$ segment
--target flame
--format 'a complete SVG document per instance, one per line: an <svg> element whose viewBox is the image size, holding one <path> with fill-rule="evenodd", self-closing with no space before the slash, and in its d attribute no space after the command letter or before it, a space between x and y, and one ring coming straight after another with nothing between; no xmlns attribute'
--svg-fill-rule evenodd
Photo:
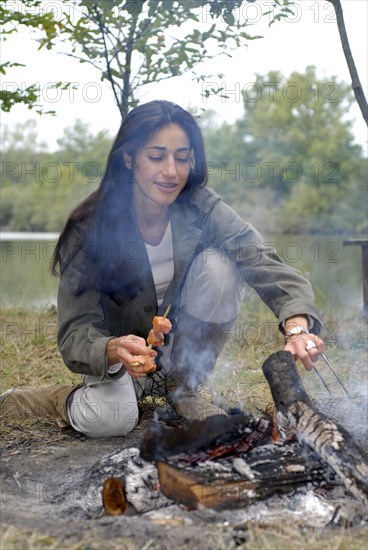
<svg viewBox="0 0 368 550"><path fill-rule="evenodd" d="M276 414L276 410L274 410L272 415L273 417L273 426L272 439L275 443L277 441L279 437L278 434L277 419Z"/></svg>

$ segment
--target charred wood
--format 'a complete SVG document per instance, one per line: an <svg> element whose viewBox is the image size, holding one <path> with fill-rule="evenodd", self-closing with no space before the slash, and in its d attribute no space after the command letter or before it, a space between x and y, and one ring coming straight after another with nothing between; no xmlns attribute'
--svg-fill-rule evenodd
<svg viewBox="0 0 368 550"><path fill-rule="evenodd" d="M297 438L300 443L308 446L331 467L349 491L364 504L368 505L368 465L363 452L356 444L354 440L346 430L318 411L312 404L304 389L303 385L296 368L292 353L281 351L271 355L263 365L263 372L269 384L276 407L289 421L295 428Z"/></svg>
<svg viewBox="0 0 368 550"><path fill-rule="evenodd" d="M265 419L261 419L249 414L238 414L231 416L218 415L210 417L202 421L193 421L182 427L170 428L159 422L155 422L145 430L141 446L141 457L148 461L155 461L164 459L176 454L196 450L202 450L202 456L197 460L207 460L231 454L249 451L257 445L270 441L272 434L272 423Z"/></svg>
<svg viewBox="0 0 368 550"><path fill-rule="evenodd" d="M159 422L153 423L144 433L140 454L143 459L157 462L161 490L166 497L195 508L199 504L208 507L220 509L226 507L234 508L247 505L275 494L291 492L308 483L323 484L335 479L332 470L314 453L295 443L287 445L272 443L274 429L272 419L258 418L249 414L235 414L228 417L221 415L200 421L193 421L182 427L170 428ZM302 388L291 383L293 391L290 402L293 403L295 394L300 399Z"/></svg>
<svg viewBox="0 0 368 550"><path fill-rule="evenodd" d="M277 494L291 492L308 483L323 484L334 480L334 474L316 454L295 443L285 445L272 443L273 426L271 421L246 414L237 414L233 416L211 417L203 421L194 421L180 428L172 429L160 423L153 424L145 431L141 448L141 457L157 463L161 491L168 498L195 508L199 505L216 509L241 507Z"/></svg>
<svg viewBox="0 0 368 550"><path fill-rule="evenodd" d="M261 446L254 449L249 453L236 457L223 458L211 463L189 463L183 453L170 458L169 462L158 461L158 468L161 491L169 498L195 508L199 505L217 509L236 508L248 505L276 494L283 494L291 492L309 483L319 485L335 483L334 473L313 453L309 452L302 453L299 445L295 443L283 446L272 444Z"/></svg>

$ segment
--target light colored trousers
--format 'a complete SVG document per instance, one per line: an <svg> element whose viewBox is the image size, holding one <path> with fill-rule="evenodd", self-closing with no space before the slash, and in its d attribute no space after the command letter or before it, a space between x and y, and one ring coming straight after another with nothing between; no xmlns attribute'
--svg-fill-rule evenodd
<svg viewBox="0 0 368 550"><path fill-rule="evenodd" d="M78 431L95 438L127 435L136 425L138 421L138 411L137 400L141 395L141 389L139 384L134 384L131 376L126 372L121 378L115 381L110 380L102 381L90 375L84 376L84 385L73 393L68 400L68 413L71 425ZM235 264L226 256L224 252L213 248L207 248L197 255L189 271L181 293L180 308L190 315L203 322L212 323L229 323L235 321L238 314L241 301L243 297L243 284ZM161 362L167 370L171 368L170 355L175 337L170 339L170 344L164 347ZM180 332L180 321L175 331Z"/></svg>

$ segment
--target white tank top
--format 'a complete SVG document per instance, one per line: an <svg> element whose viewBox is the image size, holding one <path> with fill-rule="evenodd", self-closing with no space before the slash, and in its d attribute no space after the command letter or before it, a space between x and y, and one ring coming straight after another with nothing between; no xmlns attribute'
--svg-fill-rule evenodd
<svg viewBox="0 0 368 550"><path fill-rule="evenodd" d="M145 243L146 248L152 271L156 291L158 307L162 304L166 291L174 275L174 268L173 249L171 223L169 222L162 239L158 245L154 246Z"/></svg>

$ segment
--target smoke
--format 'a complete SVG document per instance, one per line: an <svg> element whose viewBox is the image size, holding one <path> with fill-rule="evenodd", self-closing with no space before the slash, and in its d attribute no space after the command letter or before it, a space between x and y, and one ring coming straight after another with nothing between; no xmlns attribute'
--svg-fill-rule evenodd
<svg viewBox="0 0 368 550"><path fill-rule="evenodd" d="M339 395L336 387L334 391L333 397L327 398L319 397L316 403L319 410L334 422L344 427L350 434L361 448L368 450L368 398L367 385L363 383L359 383L358 379L354 378L352 384L349 384L349 393L351 397L345 395Z"/></svg>
<svg viewBox="0 0 368 550"><path fill-rule="evenodd" d="M327 367L322 361L317 362L316 367L322 376L331 392L330 396L326 389L313 371L304 374L303 381L309 395L320 412L337 424L345 428L361 448L368 449L368 379L366 366L363 365L366 354L353 352L355 350L347 350L344 360L347 364L343 367L340 359L330 360L349 394L347 395Z"/></svg>
<svg viewBox="0 0 368 550"><path fill-rule="evenodd" d="M174 391L175 397L179 397L185 390L196 391L200 385L206 382L214 367L217 357L214 350L209 347L207 348L197 349L189 344L188 347L181 350L180 363L183 367L177 379L178 384Z"/></svg>

